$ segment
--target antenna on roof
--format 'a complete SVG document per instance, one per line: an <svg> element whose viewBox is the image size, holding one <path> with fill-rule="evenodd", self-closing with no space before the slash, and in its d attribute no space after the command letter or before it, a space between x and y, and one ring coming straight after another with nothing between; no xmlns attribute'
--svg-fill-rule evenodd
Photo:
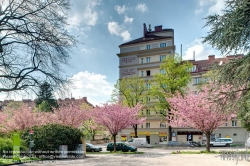
<svg viewBox="0 0 250 166"><path fill-rule="evenodd" d="M182 43L181 45L181 62L182 60Z"/></svg>
<svg viewBox="0 0 250 166"><path fill-rule="evenodd" d="M151 32L152 31L151 26L151 24L149 24L148 31Z"/></svg>

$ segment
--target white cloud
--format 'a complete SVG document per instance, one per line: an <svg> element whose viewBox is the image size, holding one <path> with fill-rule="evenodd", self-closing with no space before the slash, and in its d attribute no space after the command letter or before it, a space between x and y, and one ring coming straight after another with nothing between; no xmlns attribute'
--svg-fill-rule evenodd
<svg viewBox="0 0 250 166"><path fill-rule="evenodd" d="M132 23L134 18L130 18L126 16L124 18L124 23Z"/></svg>
<svg viewBox="0 0 250 166"><path fill-rule="evenodd" d="M84 21L85 21L86 24L92 26L96 25L98 18L98 13L94 10L92 6L87 6L87 7L85 11L82 16Z"/></svg>
<svg viewBox="0 0 250 166"><path fill-rule="evenodd" d="M86 49L87 48L83 48L80 50L86 54L84 55L92 53L95 49L94 48L90 48Z"/></svg>
<svg viewBox="0 0 250 166"><path fill-rule="evenodd" d="M116 5L115 8L115 10L119 13L117 14L121 14L124 13L127 9L124 4L123 6Z"/></svg>
<svg viewBox="0 0 250 166"><path fill-rule="evenodd" d="M75 31L75 30L80 31L81 31L81 24L85 24L89 26L94 26L96 25L98 21L99 15L102 12L100 11L97 12L97 11L96 7L100 5L102 1L98 0L86 0L84 1L79 2L75 1L72 1L73 5L72 4L72 9L69 11L72 13L70 13L67 21L69 25L67 28L70 30ZM86 7L81 7L84 6Z"/></svg>
<svg viewBox="0 0 250 166"><path fill-rule="evenodd" d="M124 28L121 24L120 26L117 22L108 22L108 29L110 33L115 35L118 36L122 37L124 41L127 41L131 39L130 34L128 30L124 30Z"/></svg>
<svg viewBox="0 0 250 166"><path fill-rule="evenodd" d="M138 4L136 7L136 10L142 12L143 13L147 11L147 5L143 3L140 3L142 4Z"/></svg>
<svg viewBox="0 0 250 166"><path fill-rule="evenodd" d="M202 9L209 7L208 10L207 15L217 14L221 14L224 12L221 10L225 8L225 1L223 0L197 0L198 2L198 7L199 5L198 9L195 10L195 14L199 14L205 10Z"/></svg>
<svg viewBox="0 0 250 166"><path fill-rule="evenodd" d="M76 74L72 77L74 89L71 89L72 97L78 98L87 97L88 101L94 105L99 105L100 103L104 103L111 99L110 98L113 89L113 85L106 80L106 76L104 75L93 73L87 72L89 71L83 71L85 72L80 72Z"/></svg>
<svg viewBox="0 0 250 166"><path fill-rule="evenodd" d="M210 55L214 55L219 56L219 52L210 47L208 44L204 44L202 43L202 39L196 39L188 46L186 47L188 47L186 51L185 52L185 56L184 54L183 59L188 60L192 60L193 58L193 53L195 50L195 60L201 60L208 59L206 58Z"/></svg>
<svg viewBox="0 0 250 166"><path fill-rule="evenodd" d="M203 12L203 9L201 8L196 10L195 9L195 14L199 14Z"/></svg>
<svg viewBox="0 0 250 166"><path fill-rule="evenodd" d="M225 8L225 1L223 0L214 0L212 1L216 3L215 4L209 8L208 13L208 15L215 14L221 14L224 12L221 10Z"/></svg>

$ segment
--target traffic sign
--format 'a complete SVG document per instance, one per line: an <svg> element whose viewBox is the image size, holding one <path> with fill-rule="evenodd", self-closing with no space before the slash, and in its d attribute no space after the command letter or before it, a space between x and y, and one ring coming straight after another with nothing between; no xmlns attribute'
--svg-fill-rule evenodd
<svg viewBox="0 0 250 166"><path fill-rule="evenodd" d="M34 134L34 131L32 130L30 130L30 134Z"/></svg>

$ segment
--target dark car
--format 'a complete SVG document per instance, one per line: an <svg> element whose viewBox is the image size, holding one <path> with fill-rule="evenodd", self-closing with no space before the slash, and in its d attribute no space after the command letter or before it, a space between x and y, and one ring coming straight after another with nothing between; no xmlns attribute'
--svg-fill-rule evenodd
<svg viewBox="0 0 250 166"><path fill-rule="evenodd" d="M194 147L201 147L201 144L198 142L193 141L189 141L187 144L187 146Z"/></svg>
<svg viewBox="0 0 250 166"><path fill-rule="evenodd" d="M168 141L167 144L167 146L188 146L184 143L179 141Z"/></svg>
<svg viewBox="0 0 250 166"><path fill-rule="evenodd" d="M132 146L126 143L122 142L117 142L116 145L116 151L131 152L136 152L137 150L138 149L134 146ZM107 151L114 151L114 143L109 143L107 146Z"/></svg>
<svg viewBox="0 0 250 166"><path fill-rule="evenodd" d="M102 147L96 146L89 143L86 143L86 151L89 152L98 152L102 151Z"/></svg>

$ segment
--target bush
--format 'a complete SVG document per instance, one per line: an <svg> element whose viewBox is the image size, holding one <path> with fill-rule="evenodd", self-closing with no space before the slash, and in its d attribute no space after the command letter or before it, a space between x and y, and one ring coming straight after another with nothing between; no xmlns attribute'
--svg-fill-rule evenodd
<svg viewBox="0 0 250 166"><path fill-rule="evenodd" d="M10 156L8 155L12 155L13 147L13 142L12 138L2 136L1 138L0 136L0 156L3 156L4 154ZM20 147L20 151L27 151L28 148L25 146L25 142L21 140L20 145L21 143ZM4 151L8 151L9 152L4 152Z"/></svg>
<svg viewBox="0 0 250 166"><path fill-rule="evenodd" d="M82 134L81 130L67 126L56 124L50 124L48 125L40 126L31 128L34 130L34 134L32 134L32 140L34 140L34 147L31 149L34 151L58 151L59 149L59 145L68 145L68 151L74 151L76 146L76 144L82 144L81 140ZM22 138L24 139L27 146L29 145L30 137L29 133L30 129L27 130L22 133Z"/></svg>

